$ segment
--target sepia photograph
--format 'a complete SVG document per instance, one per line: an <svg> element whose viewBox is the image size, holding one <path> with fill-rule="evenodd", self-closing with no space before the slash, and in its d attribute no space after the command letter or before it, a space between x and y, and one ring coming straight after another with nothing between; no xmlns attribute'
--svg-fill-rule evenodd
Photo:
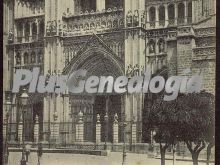
<svg viewBox="0 0 220 165"><path fill-rule="evenodd" d="M215 101L216 79L216 0L3 0L3 110L3 151L2 156L4 165L215 165Z"/></svg>

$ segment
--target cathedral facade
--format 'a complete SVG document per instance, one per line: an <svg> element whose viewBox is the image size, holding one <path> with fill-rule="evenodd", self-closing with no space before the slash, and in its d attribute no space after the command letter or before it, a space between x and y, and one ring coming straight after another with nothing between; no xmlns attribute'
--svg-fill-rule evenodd
<svg viewBox="0 0 220 165"><path fill-rule="evenodd" d="M150 68L153 75L176 76L174 75L189 76L200 73L204 78L203 89L214 94L215 88L215 63L216 49L215 45L216 35L215 19L216 20L215 0L84 0L17 0L9 1L5 0L4 5L4 85L4 102L10 101L8 138L12 145L21 142L21 131L25 131L25 141L33 142L41 141L46 144L71 145L78 143L101 144L105 143L116 144L124 141L134 144L151 142L151 132L147 126L147 115L153 100L151 94L128 94L91 95L87 94L79 95L72 95L67 92L63 94L49 94L29 93L27 111L24 116L25 126L22 122L22 106L20 100L22 91L18 94L11 93L13 81L13 76L17 69L32 69L39 66L42 75L70 74L73 70L84 69L88 70L88 75L118 77L123 75L130 76L142 73L146 68ZM186 73L187 68L191 71Z"/></svg>

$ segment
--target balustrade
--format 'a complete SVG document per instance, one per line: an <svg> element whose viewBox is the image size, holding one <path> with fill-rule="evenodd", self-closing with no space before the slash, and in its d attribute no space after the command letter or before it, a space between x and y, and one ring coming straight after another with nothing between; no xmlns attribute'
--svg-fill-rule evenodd
<svg viewBox="0 0 220 165"><path fill-rule="evenodd" d="M114 30L120 29L124 27L124 24L123 9L119 9L116 8L112 9L104 10L101 12L97 12L91 11L90 13L86 11L85 13L81 13L80 15L68 15L68 16L64 14L63 17L66 23L67 24L61 24L59 20L57 25L56 21L51 21L47 22L46 31L47 36L58 35L68 36L75 35L91 34L95 31L97 32L101 32L105 31Z"/></svg>
<svg viewBox="0 0 220 165"><path fill-rule="evenodd" d="M100 115L97 115L97 120L93 123L95 127L94 126L95 129L89 131L94 131L94 140L93 138L85 140L86 133L86 129L85 127L86 123L85 119L86 115L85 115L81 112L77 114L77 119L71 122L72 121L66 122L59 122L56 118L53 120L49 122L39 122L38 118L36 117L34 124L30 122L29 124L34 126L32 132L33 130L33 135L26 135L25 139L29 139L29 141L36 142L40 140L46 141L50 144L62 145L63 144L69 144L73 143L78 142L78 144L86 142L90 142L95 143L98 145L104 145L104 141L101 140L101 136L105 136L103 135L101 127L105 127L105 124L100 121L101 119ZM118 115L116 113L113 118L115 119L111 122L111 127L112 131L111 135L107 135L112 137L112 141L110 141L116 145L123 141L120 137L123 130L122 129L122 123L119 119ZM13 135L17 133L17 137L19 138L11 138L14 140L18 142L22 140L22 132L23 126L21 121L16 129L16 126L14 131L13 129L13 132L9 132L9 135ZM129 121L127 122L131 124L132 130L131 134L133 143L136 143L137 133L137 122L131 121L133 122ZM71 136L75 136L74 140L73 141L67 138L67 137ZM104 116L102 118L104 121ZM43 125L43 130L42 128Z"/></svg>

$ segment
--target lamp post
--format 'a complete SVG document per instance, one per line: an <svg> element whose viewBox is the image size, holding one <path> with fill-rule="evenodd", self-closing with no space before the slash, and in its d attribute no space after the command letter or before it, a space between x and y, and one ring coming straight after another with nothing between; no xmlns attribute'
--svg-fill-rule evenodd
<svg viewBox="0 0 220 165"><path fill-rule="evenodd" d="M43 151L42 143L40 141L38 144L38 148L37 152L38 156L38 164L36 165L40 165L40 158L42 157Z"/></svg>
<svg viewBox="0 0 220 165"><path fill-rule="evenodd" d="M105 142L104 149L107 150L107 141L108 127L108 123L107 125L108 121L108 114L106 113L104 117L105 125Z"/></svg>
<svg viewBox="0 0 220 165"><path fill-rule="evenodd" d="M5 104L6 108L6 115L5 113L6 117L5 115L6 119L5 117L6 131L5 139L4 154L4 164L7 165L8 163L9 152L8 149L8 126L9 112L11 104L10 97L6 102Z"/></svg>
<svg viewBox="0 0 220 165"><path fill-rule="evenodd" d="M25 126L24 121L25 121L24 119L24 115L26 111L26 107L28 103L28 99L29 97L25 89L20 97L22 106L22 114L23 124L22 139L22 158L20 162L21 165L26 165L27 161L26 163L25 156L25 151L24 136L25 136L24 133L25 128L23 127Z"/></svg>
<svg viewBox="0 0 220 165"><path fill-rule="evenodd" d="M125 117L124 115L123 126L123 132L124 136L123 141L124 141L123 148L123 156L122 165L126 165L127 164L126 159L127 154L126 153L126 141L125 143L126 139L126 136L125 138L126 134L126 129L125 131L127 123L125 121Z"/></svg>

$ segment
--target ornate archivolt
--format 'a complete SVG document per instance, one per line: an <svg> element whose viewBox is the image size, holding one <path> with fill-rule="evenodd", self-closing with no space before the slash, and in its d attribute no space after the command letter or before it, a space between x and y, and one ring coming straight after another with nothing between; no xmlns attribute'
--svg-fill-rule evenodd
<svg viewBox="0 0 220 165"><path fill-rule="evenodd" d="M96 36L93 36L84 46L79 52L78 55L73 58L69 64L69 65L64 68L64 72L66 73L70 72L70 74L72 70L76 70L81 68L86 69L91 73L98 75L104 74L115 75L119 76L124 74L124 66L122 61L108 46L104 44L102 40Z"/></svg>
<svg viewBox="0 0 220 165"><path fill-rule="evenodd" d="M109 53L115 61L120 61L122 64L124 60L124 37L121 35L115 34L111 34L113 35L105 35L99 36L93 35L89 40L88 37L74 38L71 40L69 39L65 40L63 45L64 47L64 51L63 51L65 58L65 63L67 68L72 62L72 64L76 62L77 58L81 57L82 59L83 55L81 55L91 49L91 53L94 53L94 51L98 54L102 54L99 52L102 52L103 56L107 53L108 54Z"/></svg>

